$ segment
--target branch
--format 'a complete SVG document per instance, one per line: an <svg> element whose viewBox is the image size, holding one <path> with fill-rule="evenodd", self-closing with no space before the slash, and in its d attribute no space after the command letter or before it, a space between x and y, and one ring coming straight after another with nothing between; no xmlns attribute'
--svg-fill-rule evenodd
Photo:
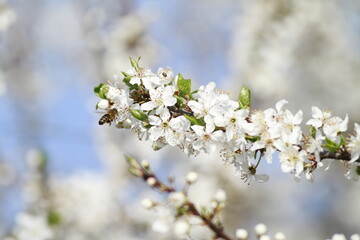
<svg viewBox="0 0 360 240"><path fill-rule="evenodd" d="M321 160L328 159L339 160L346 161L350 161L351 159L351 155L349 153L345 152L339 152L323 151L324 152L320 152L320 156ZM356 162L360 163L360 158L355 161Z"/></svg>
<svg viewBox="0 0 360 240"><path fill-rule="evenodd" d="M151 169L148 162L138 163L137 160L129 156L125 156L129 164L129 170L131 174L142 179L149 185L153 188L161 192L169 194L176 194L180 193L180 197L184 194L184 200L179 199L175 200L181 203L176 205L176 212L182 212L182 215L192 215L197 217L201 219L205 226L207 226L214 234L214 239L235 240L225 233L223 228L221 224L217 224L212 220L217 213L222 209L220 206L220 201L218 207L216 207L213 213L208 215L208 216L199 212L199 211L195 206L193 202L189 201L186 195L186 191L177 191L171 186L164 183L160 181L156 175ZM191 180L188 177L187 182L188 186L189 185L195 182L197 177L196 178L192 177ZM172 179L169 181L173 181Z"/></svg>
<svg viewBox="0 0 360 240"><path fill-rule="evenodd" d="M226 240L233 240L232 238L227 235L224 231L223 227L219 227L215 224L209 219L205 216L200 213L196 208L193 203L189 202L188 201L187 205L192 214L202 219L205 225L207 225L215 234L216 238L220 238Z"/></svg>

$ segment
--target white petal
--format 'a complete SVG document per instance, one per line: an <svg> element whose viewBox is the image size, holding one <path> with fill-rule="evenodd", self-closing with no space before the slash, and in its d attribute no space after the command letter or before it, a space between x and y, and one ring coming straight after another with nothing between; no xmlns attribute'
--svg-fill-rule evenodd
<svg viewBox="0 0 360 240"><path fill-rule="evenodd" d="M284 105L288 103L288 101L287 101L285 99L278 101L276 104L276 108L277 112L281 112L283 108Z"/></svg>
<svg viewBox="0 0 360 240"><path fill-rule="evenodd" d="M149 130L150 137L149 138L153 141L159 140L158 139L158 138L163 136L164 132L164 130L162 128L158 127L151 127Z"/></svg>
<svg viewBox="0 0 360 240"><path fill-rule="evenodd" d="M154 103L156 102L151 101L149 102L143 103L141 106L141 110L146 111L148 111L153 109L158 106Z"/></svg>
<svg viewBox="0 0 360 240"><path fill-rule="evenodd" d="M171 106L175 105L177 101L175 97L171 96L169 96L163 99L163 101L164 105L167 106Z"/></svg>
<svg viewBox="0 0 360 240"><path fill-rule="evenodd" d="M360 135L360 125L356 123L355 122L354 127L355 131L357 135Z"/></svg>
<svg viewBox="0 0 360 240"><path fill-rule="evenodd" d="M260 183L263 183L268 181L269 180L269 176L265 174L256 174L255 177L256 181Z"/></svg>
<svg viewBox="0 0 360 240"><path fill-rule="evenodd" d="M202 136L204 133L204 127L197 125L191 126L192 130L193 129L197 136Z"/></svg>
<svg viewBox="0 0 360 240"><path fill-rule="evenodd" d="M317 107L316 106L312 106L312 117L316 119L321 119L323 118L323 114L321 110Z"/></svg>
<svg viewBox="0 0 360 240"><path fill-rule="evenodd" d="M223 131L219 130L211 134L212 139L216 141L223 142L225 141L225 136Z"/></svg>
<svg viewBox="0 0 360 240"><path fill-rule="evenodd" d="M307 121L306 124L306 125L310 125L316 128L320 128L322 125L323 124L321 120L317 119L311 119Z"/></svg>
<svg viewBox="0 0 360 240"><path fill-rule="evenodd" d="M149 124L157 126L159 126L162 122L160 118L156 116L149 116Z"/></svg>
<svg viewBox="0 0 360 240"><path fill-rule="evenodd" d="M199 102L191 100L191 101L188 102L188 105L191 110L196 114L200 114L201 113L203 108L202 104L199 103Z"/></svg>
<svg viewBox="0 0 360 240"><path fill-rule="evenodd" d="M342 132L343 132L347 131L349 119L348 116L348 115L347 113L345 118L340 124L339 130Z"/></svg>
<svg viewBox="0 0 360 240"><path fill-rule="evenodd" d="M252 151L253 151L264 148L265 146L265 142L263 141L256 141L252 146L250 149Z"/></svg>
<svg viewBox="0 0 360 240"><path fill-rule="evenodd" d="M168 109L166 108L162 108L159 113L161 120L165 122L166 121L170 118L170 113Z"/></svg>
<svg viewBox="0 0 360 240"><path fill-rule="evenodd" d="M294 124L298 125L301 124L303 117L303 112L300 110L299 110L294 117L293 121L293 125Z"/></svg>

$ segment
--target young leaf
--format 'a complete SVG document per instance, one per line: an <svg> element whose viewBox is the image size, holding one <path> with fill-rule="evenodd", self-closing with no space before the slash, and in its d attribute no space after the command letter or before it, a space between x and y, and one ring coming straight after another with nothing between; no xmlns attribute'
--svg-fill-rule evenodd
<svg viewBox="0 0 360 240"><path fill-rule="evenodd" d="M314 139L316 135L316 128L312 126L310 128L310 134Z"/></svg>
<svg viewBox="0 0 360 240"><path fill-rule="evenodd" d="M180 95L180 96L185 97L186 95L190 95L191 91L191 79L184 79L183 77L179 72L178 77L177 84L179 89Z"/></svg>
<svg viewBox="0 0 360 240"><path fill-rule="evenodd" d="M148 121L148 116L144 113L139 110L136 110L130 109L130 112L132 115L133 116L137 119L141 121L146 122Z"/></svg>
<svg viewBox="0 0 360 240"><path fill-rule="evenodd" d="M130 62L132 67L133 67L137 72L139 69L138 61L137 61L131 57L130 58Z"/></svg>
<svg viewBox="0 0 360 240"><path fill-rule="evenodd" d="M340 139L339 147L344 146L346 144L346 140L344 136L341 134L340 137L341 141Z"/></svg>
<svg viewBox="0 0 360 240"><path fill-rule="evenodd" d="M126 160L130 166L136 169L141 169L141 165L139 164L135 158L129 155L124 155L124 156Z"/></svg>
<svg viewBox="0 0 360 240"><path fill-rule="evenodd" d="M108 85L104 84L100 83L102 84L100 84L96 87L94 89L94 93L99 97L103 99L106 99L106 93L107 93L109 88Z"/></svg>
<svg viewBox="0 0 360 240"><path fill-rule="evenodd" d="M199 119L196 119L195 117L184 114L183 116L190 121L192 125L196 125L205 126L205 122L203 118Z"/></svg>
<svg viewBox="0 0 360 240"><path fill-rule="evenodd" d="M245 138L250 141L253 142L255 142L261 139L261 137L259 136L252 136L246 135Z"/></svg>
<svg viewBox="0 0 360 240"><path fill-rule="evenodd" d="M325 149L326 147L329 151L333 152L337 152L335 151L339 150L340 146L334 142L327 138L325 140Z"/></svg>
<svg viewBox="0 0 360 240"><path fill-rule="evenodd" d="M180 97L176 95L173 96L177 99L177 104L179 104L179 105L183 104L183 98Z"/></svg>
<svg viewBox="0 0 360 240"><path fill-rule="evenodd" d="M52 211L52 210L48 212L47 220L49 225L52 226L53 226L57 225L61 223L61 217L59 213L55 211Z"/></svg>
<svg viewBox="0 0 360 240"><path fill-rule="evenodd" d="M249 89L244 85L243 85L240 91L239 100L239 104L241 109L250 109L251 99L251 93Z"/></svg>

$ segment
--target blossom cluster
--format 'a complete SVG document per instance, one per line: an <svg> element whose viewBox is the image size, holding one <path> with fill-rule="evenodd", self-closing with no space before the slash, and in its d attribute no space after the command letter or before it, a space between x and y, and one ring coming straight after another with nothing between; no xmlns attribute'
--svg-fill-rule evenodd
<svg viewBox="0 0 360 240"><path fill-rule="evenodd" d="M195 156L202 152L212 155L218 146L222 148L221 152L225 162L234 165L237 171L246 182L254 178L261 183L268 180L268 175L259 175L256 171L263 156L268 163L272 163L272 157L275 152L279 152L279 159L282 171L293 173L296 179L300 179L303 174L309 180L313 180L313 171L323 166L322 160L326 158L342 160L347 169L345 176L349 179L358 180L360 170L360 125L355 124L355 133L347 139L343 135L348 129L348 115L343 119L337 116L333 116L330 111L323 111L316 107L312 106L312 118L305 122L309 129L309 133L305 134L301 127L304 113L300 110L294 114L286 108L287 100L281 100L276 103L275 107L264 110L250 111L250 90L244 86L240 92L239 101L231 100L229 94L216 88L216 84L212 82L195 90L191 90L191 80L183 78L181 74L175 76L171 68L161 68L155 73L139 66L138 61L130 58L132 67L123 73L124 79L114 75L114 82L110 84L101 84L93 90L102 99L97 103L97 108L107 111L100 120L100 124L115 122L116 126L120 128L128 128L138 133L140 140L152 140L154 149L157 150L167 145L180 147L186 154Z"/></svg>

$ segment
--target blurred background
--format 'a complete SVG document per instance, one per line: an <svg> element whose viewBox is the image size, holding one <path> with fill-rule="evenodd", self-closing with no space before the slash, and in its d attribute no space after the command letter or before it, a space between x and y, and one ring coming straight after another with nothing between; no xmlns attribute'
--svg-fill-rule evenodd
<svg viewBox="0 0 360 240"><path fill-rule="evenodd" d="M227 232L232 233L239 227L251 230L259 221L268 225L271 234L281 230L290 239L325 239L340 231L348 236L360 230L360 189L358 184L344 179L344 167L335 163L327 173L317 172L314 184L303 180L297 184L291 175L282 173L276 160L272 165L264 164L260 170L272 177L268 183L246 185L234 172L233 167L226 167L219 156L200 156L188 159L181 151L168 147L154 153L149 143L139 141L136 135L114 127L98 126L101 115L94 110L98 99L93 93L93 87L130 67L129 57L141 57L141 65L154 69L169 66L177 73L193 80L194 89L213 80L221 90L232 92L234 99L244 83L252 90L252 109L272 108L279 99L288 99L291 111L304 110L305 119L311 117L311 105L330 110L342 118L348 113L352 122L349 127L352 133L354 122L360 122L360 1L344 0L243 0L153 1L137 0L52 0L10 1L0 0L0 167L0 235L2 239L36 240L55 239L79 240L148 239L174 239L170 232L166 234L153 233L150 223L157 217L153 213L142 209L139 203L142 198L162 199L161 195L148 189L143 183L128 174L123 154L132 154L140 160L147 159L164 180L170 175L175 176L180 186L187 171L198 171L200 179L189 195L197 204L204 204L219 187L227 191L229 204L223 217ZM205 231L194 232L194 239L208 239Z"/></svg>

